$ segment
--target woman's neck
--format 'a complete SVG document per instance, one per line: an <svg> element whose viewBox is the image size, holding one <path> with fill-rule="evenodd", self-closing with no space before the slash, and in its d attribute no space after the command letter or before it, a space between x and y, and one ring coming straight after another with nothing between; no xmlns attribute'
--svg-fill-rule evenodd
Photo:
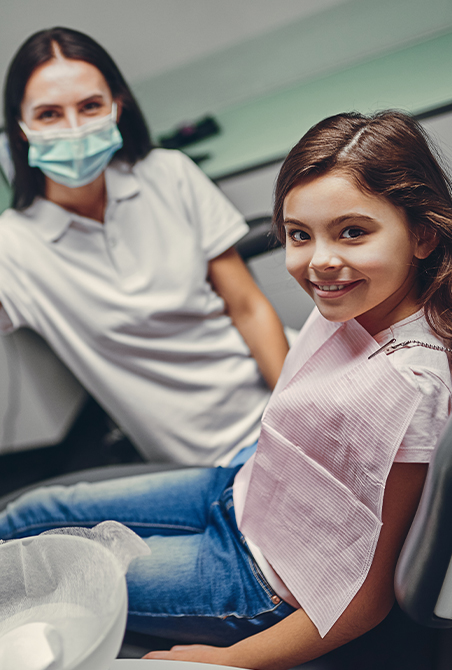
<svg viewBox="0 0 452 670"><path fill-rule="evenodd" d="M104 172L93 182L84 186L74 188L70 188L57 183L46 177L45 197L49 200L69 211L73 212L80 215L103 223L106 205L106 188Z"/></svg>

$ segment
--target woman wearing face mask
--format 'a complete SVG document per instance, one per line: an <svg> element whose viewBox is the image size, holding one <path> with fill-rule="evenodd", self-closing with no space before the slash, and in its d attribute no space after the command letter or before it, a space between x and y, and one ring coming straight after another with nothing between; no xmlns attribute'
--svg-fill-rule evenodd
<svg viewBox="0 0 452 670"><path fill-rule="evenodd" d="M15 172L12 207L0 217L0 330L6 334L24 325L38 331L147 458L162 458L186 464L229 463L257 440L260 416L278 376L288 347L279 318L253 281L233 246L248 230L241 216L193 163L181 153L153 147L141 111L112 59L97 43L83 33L57 27L34 34L21 46L10 67L5 90L5 120Z"/></svg>

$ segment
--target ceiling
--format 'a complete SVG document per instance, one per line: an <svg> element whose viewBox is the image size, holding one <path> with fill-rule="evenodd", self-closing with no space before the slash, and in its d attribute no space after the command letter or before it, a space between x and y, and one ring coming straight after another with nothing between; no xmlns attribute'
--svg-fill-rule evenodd
<svg viewBox="0 0 452 670"><path fill-rule="evenodd" d="M35 31L57 25L74 28L90 34L111 53L128 81L136 82L271 31L298 19L318 13L335 5L344 4L345 0L117 0L0 0L0 77L3 83L8 64L20 44Z"/></svg>

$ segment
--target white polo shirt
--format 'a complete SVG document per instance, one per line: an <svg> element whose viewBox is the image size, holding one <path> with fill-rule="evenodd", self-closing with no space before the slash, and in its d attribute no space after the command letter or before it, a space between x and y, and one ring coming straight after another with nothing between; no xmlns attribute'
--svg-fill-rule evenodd
<svg viewBox="0 0 452 670"><path fill-rule="evenodd" d="M10 332L24 325L37 331L112 417L148 459L163 458L187 464L218 464L228 452L231 456L258 438L260 418L270 394L244 341L225 312L225 305L206 279L208 262L232 246L248 231L243 218L211 182L183 153L156 148L134 167L114 162L106 171L108 200L104 224L69 212L40 197L24 213L9 209L0 218L0 331Z"/></svg>

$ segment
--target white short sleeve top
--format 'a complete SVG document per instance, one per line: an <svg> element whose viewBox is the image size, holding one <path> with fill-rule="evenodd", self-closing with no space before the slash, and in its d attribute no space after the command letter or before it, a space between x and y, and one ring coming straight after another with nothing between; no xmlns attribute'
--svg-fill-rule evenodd
<svg viewBox="0 0 452 670"><path fill-rule="evenodd" d="M108 199L104 224L69 212L40 197L25 211L6 210L0 218L0 329L6 333L24 325L38 332L148 458L166 458L178 462L212 464L258 439L260 417L270 394L249 351L225 310L225 304L207 281L208 262L236 243L248 230L241 215L192 161L181 152L156 149L133 167L115 162L105 171Z"/></svg>

